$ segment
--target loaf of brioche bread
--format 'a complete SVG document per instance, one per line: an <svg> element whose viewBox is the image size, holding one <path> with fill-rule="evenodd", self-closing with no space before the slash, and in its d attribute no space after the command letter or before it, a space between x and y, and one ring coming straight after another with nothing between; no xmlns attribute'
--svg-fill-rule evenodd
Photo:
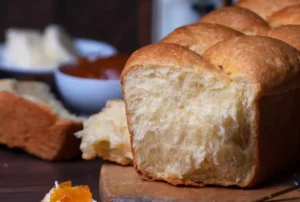
<svg viewBox="0 0 300 202"><path fill-rule="evenodd" d="M300 51L300 24L298 25L286 25L270 29L267 35L267 36L281 40L296 48Z"/></svg>
<svg viewBox="0 0 300 202"><path fill-rule="evenodd" d="M230 6L229 7L225 7L220 9L214 10L204 16L200 19L200 23L215 23L223 25L231 28L243 33L247 35L263 35L269 30L269 26L267 22L255 13L247 9L242 8L238 7Z"/></svg>
<svg viewBox="0 0 300 202"><path fill-rule="evenodd" d="M235 5L239 7L242 7L250 10L256 13L262 17L262 18L266 19L274 13L286 7L297 4L300 4L300 0L239 0Z"/></svg>
<svg viewBox="0 0 300 202"><path fill-rule="evenodd" d="M296 4L298 5L292 5L284 8L272 14L268 19L268 21L271 27L276 27L284 25L300 25L300 4Z"/></svg>
<svg viewBox="0 0 300 202"><path fill-rule="evenodd" d="M125 105L123 100L111 100L107 102L106 106L100 113L96 114L85 120L83 124L84 126L83 130L75 134L82 139L80 147L83 153L82 156L85 159L90 159L98 157L118 163L122 165L127 165L132 164L132 155L130 141L130 137L128 129L126 116L125 109Z"/></svg>
<svg viewBox="0 0 300 202"><path fill-rule="evenodd" d="M18 81L10 79L2 79L0 82L0 144L4 144L11 148L19 148L42 159L49 160L60 160L69 159L74 157L80 155L80 140L73 135L76 132L82 129L82 124L80 119L70 114L54 96L50 92L49 87L45 84L39 82L23 81Z"/></svg>
<svg viewBox="0 0 300 202"><path fill-rule="evenodd" d="M243 34L235 30L225 26L217 24L203 23L196 23L198 24L193 24L180 27L176 29L168 35L161 40L160 43L173 43L178 44L196 52L201 55L209 48L213 45L221 41L229 39L235 37L244 35Z"/></svg>
<svg viewBox="0 0 300 202"><path fill-rule="evenodd" d="M218 43L207 50L204 54L204 59L193 51L176 44L155 44L144 47L132 54L125 67L121 78L133 153L133 163L138 173L148 180L163 180L175 185L180 184L202 186L206 184L211 184L227 186L234 185L242 187L250 187L267 179L297 162L300 156L300 126L298 122L300 118L300 54L296 49L279 40L261 36L240 36Z"/></svg>

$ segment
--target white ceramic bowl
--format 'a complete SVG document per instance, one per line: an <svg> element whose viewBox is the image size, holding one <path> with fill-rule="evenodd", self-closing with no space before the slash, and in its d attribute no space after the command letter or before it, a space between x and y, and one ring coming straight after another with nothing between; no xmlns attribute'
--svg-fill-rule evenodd
<svg viewBox="0 0 300 202"><path fill-rule="evenodd" d="M107 100L114 99L122 99L122 92L121 87L120 80L102 80L82 78L68 75L60 71L61 68L65 68L63 66L55 71L55 80L56 86L65 104L81 114L90 115L99 112L105 105Z"/></svg>

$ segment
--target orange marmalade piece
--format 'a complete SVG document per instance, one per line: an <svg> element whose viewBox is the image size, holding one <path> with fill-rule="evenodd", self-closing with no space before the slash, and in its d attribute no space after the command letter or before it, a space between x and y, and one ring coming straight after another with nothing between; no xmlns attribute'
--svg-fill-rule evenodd
<svg viewBox="0 0 300 202"><path fill-rule="evenodd" d="M54 188L52 193L50 197L50 202L91 202L92 198L92 195L88 186L78 186L72 187L71 181L67 181L60 184L59 185L57 188Z"/></svg>

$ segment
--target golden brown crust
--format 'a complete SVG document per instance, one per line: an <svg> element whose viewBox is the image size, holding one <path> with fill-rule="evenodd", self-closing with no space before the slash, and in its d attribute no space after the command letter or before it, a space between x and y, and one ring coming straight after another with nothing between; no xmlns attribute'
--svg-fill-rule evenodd
<svg viewBox="0 0 300 202"><path fill-rule="evenodd" d="M299 87L300 56L298 51L292 47L280 41L266 37L258 36L244 36L222 42L212 47L204 54L204 58L223 69L234 80L236 76L242 80L244 79L248 82L252 82L260 85L261 89L257 98L257 105L255 121L259 126L253 129L255 152L254 156L255 164L255 169L248 181L239 186L250 188L261 182L282 171L293 164L299 156L296 148L299 148L299 128L296 120L299 120L300 107L296 107L296 103L300 101L300 91L295 87ZM281 155L280 151L288 151L285 155ZM276 123L276 127L270 124ZM283 160L287 157L287 161Z"/></svg>
<svg viewBox="0 0 300 202"><path fill-rule="evenodd" d="M234 5L241 7L246 8L256 13L262 17L264 19L266 19L275 12L280 10L284 8L285 7L297 4L300 4L300 0L241 0Z"/></svg>
<svg viewBox="0 0 300 202"><path fill-rule="evenodd" d="M121 79L122 81L125 75L134 68L143 66L144 67L150 66L153 67L162 66L175 68L188 67L196 70L197 71L203 71L208 72L215 71L219 71L217 68L209 64L208 62L204 61L202 57L194 52L182 46L175 44L168 44L161 43L159 44L153 44L143 47L132 54L128 60L122 72Z"/></svg>
<svg viewBox="0 0 300 202"><path fill-rule="evenodd" d="M289 90L300 86L300 53L294 48L279 40L262 36L243 36L227 40L228 41L221 42L213 46L204 53L203 57L214 65L220 67L233 80L257 84L259 84L262 91L262 95L276 93L285 90Z"/></svg>
<svg viewBox="0 0 300 202"><path fill-rule="evenodd" d="M32 102L21 97L12 94L8 92L2 91L0 95L0 143L5 144L11 148L20 148L25 151L42 159L47 160L63 160L72 158L80 155L80 151L79 147L80 143L80 139L76 138L73 134L82 129L82 123L73 121L60 119L51 109L44 105Z"/></svg>
<svg viewBox="0 0 300 202"><path fill-rule="evenodd" d="M299 146L300 148L300 129L299 125L300 113L300 92L299 88L294 90L275 95L262 97L258 102L256 111L258 119L255 121L258 125L255 140L257 148L256 147L255 161L256 167L253 178L246 187L250 188L261 182L269 179L274 176L279 175L298 162L300 155Z"/></svg>
<svg viewBox="0 0 300 202"><path fill-rule="evenodd" d="M271 27L277 27L283 25L300 25L300 4L296 5L294 5L286 7L272 14L268 19L268 21Z"/></svg>
<svg viewBox="0 0 300 202"><path fill-rule="evenodd" d="M294 47L300 51L300 25L286 25L278 27L272 29L269 31L267 36L278 39L287 43ZM300 13L300 10L299 11Z"/></svg>
<svg viewBox="0 0 300 202"><path fill-rule="evenodd" d="M218 42L226 40L235 37L244 35L243 34L235 30L225 26L217 24L203 23L198 23L196 24L187 25L176 29L160 41L160 43L174 43L185 47L196 52L201 55L210 47Z"/></svg>
<svg viewBox="0 0 300 202"><path fill-rule="evenodd" d="M231 28L241 32L247 35L263 35L269 30L269 26L267 22L259 16L256 14L247 9L242 8L238 7L231 6L215 10L202 17L200 21L202 23L215 23L223 25Z"/></svg>

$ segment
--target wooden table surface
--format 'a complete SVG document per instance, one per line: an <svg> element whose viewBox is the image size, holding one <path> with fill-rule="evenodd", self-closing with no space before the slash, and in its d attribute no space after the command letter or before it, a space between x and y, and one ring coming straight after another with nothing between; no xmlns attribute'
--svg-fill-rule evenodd
<svg viewBox="0 0 300 202"><path fill-rule="evenodd" d="M79 159L66 162L46 162L30 156L20 151L8 149L4 146L0 146L0 202L39 202L52 187L55 181L59 181L60 182L70 180L72 181L73 185L85 184L89 186L93 194L93 198L99 202L99 172L102 161L98 159L90 161L86 161Z"/></svg>

